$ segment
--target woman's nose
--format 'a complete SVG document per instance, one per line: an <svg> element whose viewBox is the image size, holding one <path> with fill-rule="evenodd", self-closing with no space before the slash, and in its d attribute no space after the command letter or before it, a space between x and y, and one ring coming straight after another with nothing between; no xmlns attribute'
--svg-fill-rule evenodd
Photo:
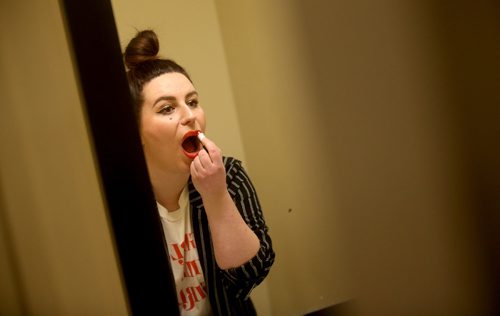
<svg viewBox="0 0 500 316"><path fill-rule="evenodd" d="M195 120L195 115L191 108L189 106L185 105L182 110L183 113L182 114L181 124L183 125L187 125L192 124Z"/></svg>

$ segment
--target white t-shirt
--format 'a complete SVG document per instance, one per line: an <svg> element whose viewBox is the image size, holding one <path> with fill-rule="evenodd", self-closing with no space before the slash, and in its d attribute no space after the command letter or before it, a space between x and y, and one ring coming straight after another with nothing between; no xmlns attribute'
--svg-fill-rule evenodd
<svg viewBox="0 0 500 316"><path fill-rule="evenodd" d="M182 192L179 201L180 209L170 212L157 202L157 204L162 223L167 244L176 286L179 308L181 315L212 315L202 268L199 259L197 248L192 230L192 226L190 212L189 193L186 185Z"/></svg>

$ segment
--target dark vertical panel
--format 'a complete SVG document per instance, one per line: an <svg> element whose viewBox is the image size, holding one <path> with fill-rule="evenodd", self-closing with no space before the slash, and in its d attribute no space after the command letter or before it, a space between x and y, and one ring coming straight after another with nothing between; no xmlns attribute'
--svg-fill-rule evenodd
<svg viewBox="0 0 500 316"><path fill-rule="evenodd" d="M176 292L166 248L153 194L148 176L137 126L133 111L124 69L119 41L110 1L102 0L72 1L62 0L63 15L66 19L67 31L73 47L74 59L79 77L90 129L93 140L95 155L101 175L101 181L114 234L131 312L135 315L152 315L161 311L169 316L178 312Z"/></svg>
<svg viewBox="0 0 500 316"><path fill-rule="evenodd" d="M475 226L480 239L478 247L485 255L486 263L485 270L489 278L489 284L491 308L491 315L500 315L500 309L500 145L500 2L491 0L467 1L461 0L450 3L439 1L428 1L429 10L432 14L441 55L441 59L447 80L447 88L452 106L449 110L455 121L457 142L460 146L462 164L468 185L467 189L471 197L471 204L469 208L469 217Z"/></svg>

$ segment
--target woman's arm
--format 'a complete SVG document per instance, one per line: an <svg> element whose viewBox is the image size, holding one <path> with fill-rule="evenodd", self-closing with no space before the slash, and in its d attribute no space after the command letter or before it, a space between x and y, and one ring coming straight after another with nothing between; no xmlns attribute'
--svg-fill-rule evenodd
<svg viewBox="0 0 500 316"><path fill-rule="evenodd" d="M223 192L221 196L226 200L220 205L228 205L230 219L216 220L218 227L214 234L214 222L211 218L214 212L216 217L221 216L217 209L212 209L216 206L210 201L206 201L206 195L213 187L208 188L210 182L199 181L197 189L203 199L210 227L217 262L226 280L225 284L232 288L236 296L246 298L254 287L266 277L274 261L275 255L257 195L253 186L240 161L225 157L222 165L224 177L213 179L219 186L222 181ZM193 184L201 175L198 169L200 165L192 165L192 176ZM221 254L228 257L231 263L226 266L220 266L223 262L219 262ZM226 242L234 239L235 243L230 243L231 251ZM220 151L214 153L214 157L220 156ZM200 164L206 158L202 153ZM232 203L227 200L228 192ZM210 143L206 148L210 152ZM230 227L236 222L235 227ZM228 210L222 211L222 215ZM214 239L217 233L217 241ZM257 240L257 246L255 242L255 236ZM240 239L236 241L235 236ZM200 192L206 189L205 193Z"/></svg>
<svg viewBox="0 0 500 316"><path fill-rule="evenodd" d="M243 219L231 197L227 189L226 178L226 173L220 149L206 137L203 141L206 151L202 150L194 160L191 166L191 172L193 183L195 187L201 195L207 216L214 248L216 262L221 269L226 269L238 267L246 262L256 255L259 249L259 239L246 223Z"/></svg>

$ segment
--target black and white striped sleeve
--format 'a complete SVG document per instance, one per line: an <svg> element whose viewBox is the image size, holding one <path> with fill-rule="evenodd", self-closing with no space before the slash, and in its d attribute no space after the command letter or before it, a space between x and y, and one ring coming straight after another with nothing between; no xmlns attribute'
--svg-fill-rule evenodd
<svg viewBox="0 0 500 316"><path fill-rule="evenodd" d="M260 240L260 248L257 254L242 266L225 270L222 270L225 285L237 298L244 299L248 298L252 289L264 280L268 273L274 261L275 255L272 246L271 238L268 234L268 228L265 222L261 207L254 187L239 160L229 157L225 157L224 160L226 168L228 190L235 204L244 220Z"/></svg>

